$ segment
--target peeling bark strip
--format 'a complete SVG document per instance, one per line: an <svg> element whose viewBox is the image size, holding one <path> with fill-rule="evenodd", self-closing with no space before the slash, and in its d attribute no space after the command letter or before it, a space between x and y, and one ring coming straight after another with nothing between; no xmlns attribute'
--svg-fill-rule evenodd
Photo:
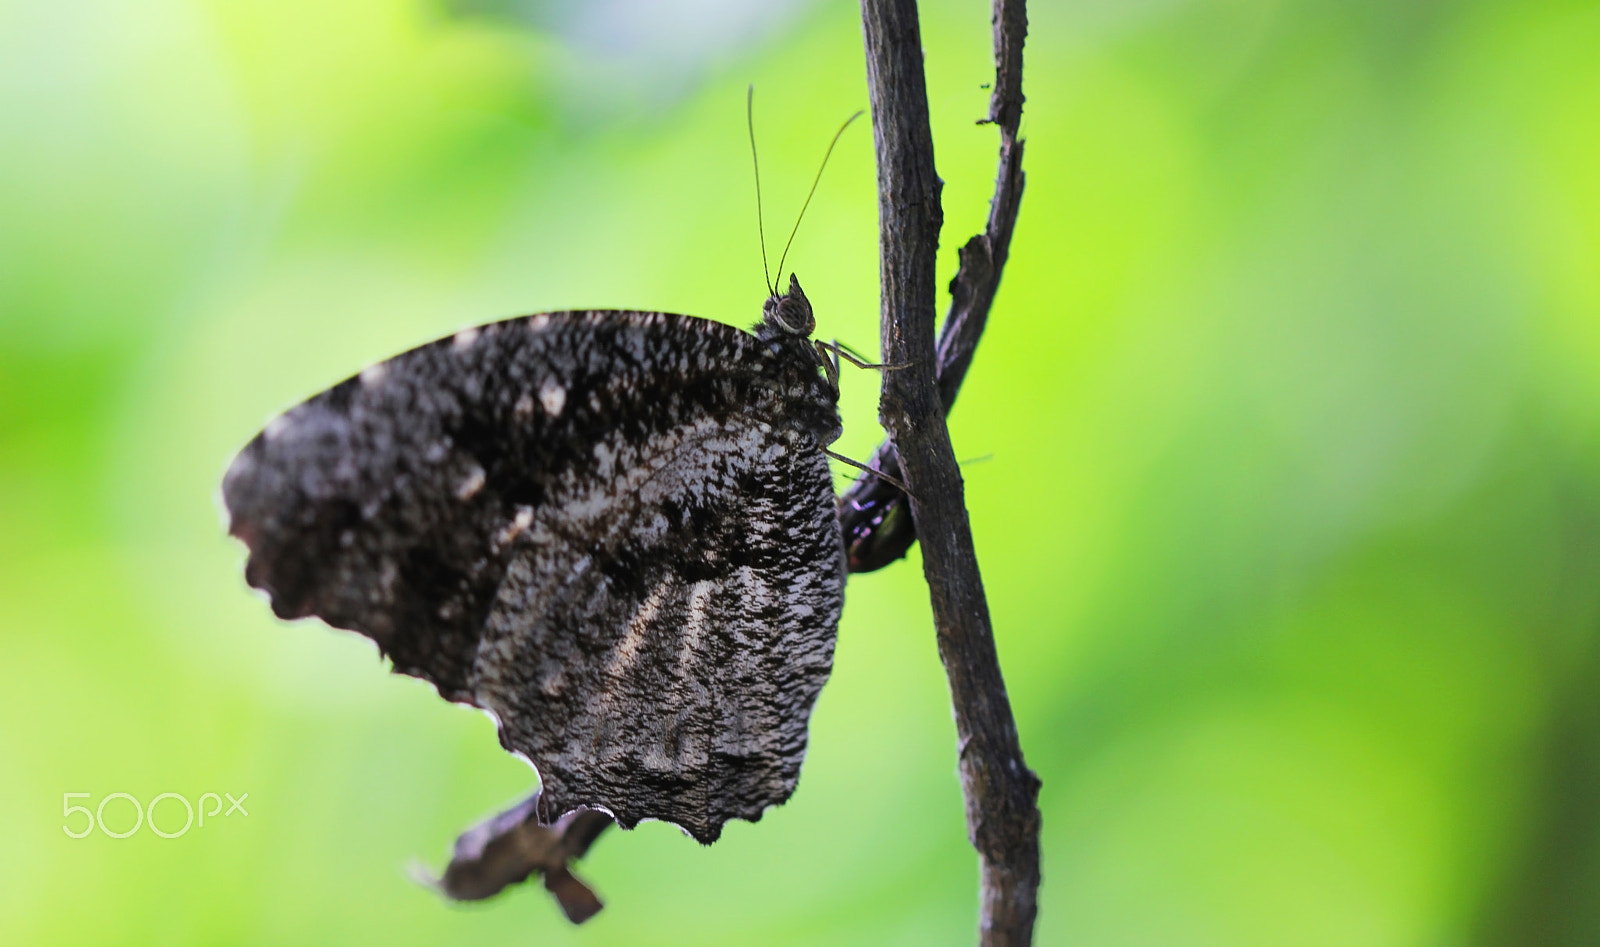
<svg viewBox="0 0 1600 947"><path fill-rule="evenodd" d="M979 124L997 124L1002 138L995 191L985 232L971 238L959 252L960 266L949 287L952 298L937 347L937 375L939 392L945 414L951 410L980 338L1006 262L1022 195L1024 176L1021 169L1023 142L1017 138L1023 100L1021 91L1022 51L1027 25L1024 0L996 0L993 17L996 75L988 117ZM916 530L907 514L904 492L881 478L863 475L845 492L839 505L851 572L872 572L904 556L916 539ZM899 457L891 440L884 441L869 462L869 466L895 477L900 475Z"/></svg>
<svg viewBox="0 0 1600 947"><path fill-rule="evenodd" d="M964 501L963 484L943 418L955 392L942 392L934 339L936 249L941 225L940 184L934 166L916 0L861 0L879 184L883 359L903 369L884 373L880 418L900 459L900 470L915 497L908 500L916 534L921 537L940 654L950 682L969 835L980 856L982 895L979 943L993 947L1031 942L1039 877L1038 779L1024 763L999 664ZM972 273L968 285L957 276L952 315L962 306L976 325L967 344L947 326L953 385L964 371L1003 267L1021 188L1020 145L1014 138L1021 105L1021 48L1026 22L1022 1L995 0L994 17L998 71L990 118L1002 127L1002 181L991 209L990 229L962 252L962 273Z"/></svg>

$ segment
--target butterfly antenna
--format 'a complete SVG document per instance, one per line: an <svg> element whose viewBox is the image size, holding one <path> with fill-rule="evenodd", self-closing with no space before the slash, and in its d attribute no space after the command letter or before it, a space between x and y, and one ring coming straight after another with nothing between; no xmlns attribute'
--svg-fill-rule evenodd
<svg viewBox="0 0 1600 947"><path fill-rule="evenodd" d="M865 110L859 110L844 121L831 140L812 185L781 256L778 271L780 280L786 256L819 183L824 170L837 142L849 125L863 114Z"/></svg>
<svg viewBox="0 0 1600 947"><path fill-rule="evenodd" d="M776 295L776 291L770 275L764 241L764 223L762 217L762 206L758 159L753 124L753 83L747 88L747 126L749 135L754 173L758 222L758 236L762 253L763 271L770 295Z"/></svg>

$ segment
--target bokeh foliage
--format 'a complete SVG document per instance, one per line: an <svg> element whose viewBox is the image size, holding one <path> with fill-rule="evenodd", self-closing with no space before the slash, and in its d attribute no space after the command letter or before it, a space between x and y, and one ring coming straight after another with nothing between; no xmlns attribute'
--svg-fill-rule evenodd
<svg viewBox="0 0 1600 947"><path fill-rule="evenodd" d="M999 642L1029 761L1044 779L1044 945L1585 945L1600 942L1600 172L1600 8L1581 0L1038 0L1027 53L1028 194L998 306L953 420L967 485ZM547 308L650 307L752 323L762 295L742 113L744 84L755 81L769 217L784 231L836 123L866 99L856 7L834 0L796 7L772 29L699 57L658 83L632 52L612 64L516 4L445 7L418 0L0 0L0 941L9 944L970 943L976 869L962 823L951 726L916 559L851 582L833 679L817 709L805 775L793 801L704 850L663 824L606 836L582 869L611 906L577 931L535 890L476 909L449 908L402 876L410 858L438 865L458 829L529 788L530 772L497 748L490 723L382 670L368 642L309 623L279 626L239 579L242 551L222 535L214 488L231 454L272 414L376 359L476 322ZM994 132L980 126L989 74L986 3L928 0L923 20L949 251L979 229L992 180ZM868 134L846 136L792 254L827 336L870 349L876 333L875 200ZM63 836L60 794L249 792L249 814L176 839ZM846 376L846 452L862 457L876 441L873 376Z"/></svg>

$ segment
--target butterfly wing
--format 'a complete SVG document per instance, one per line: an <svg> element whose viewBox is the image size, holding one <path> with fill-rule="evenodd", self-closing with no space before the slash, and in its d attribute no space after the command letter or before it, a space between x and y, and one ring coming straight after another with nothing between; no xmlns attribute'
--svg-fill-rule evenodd
<svg viewBox="0 0 1600 947"><path fill-rule="evenodd" d="M728 818L752 819L789 796L797 780L810 710L830 670L846 564L823 446L838 429L834 396L814 369L730 326L661 313L551 313L484 326L383 362L275 418L235 459L223 483L232 532L250 547L247 580L268 592L280 618L314 616L373 638L401 672L431 681L445 698L484 707L498 718L503 745L534 762L543 783L539 814L548 821L583 804L608 810L625 829L647 817L671 821L710 843Z"/></svg>

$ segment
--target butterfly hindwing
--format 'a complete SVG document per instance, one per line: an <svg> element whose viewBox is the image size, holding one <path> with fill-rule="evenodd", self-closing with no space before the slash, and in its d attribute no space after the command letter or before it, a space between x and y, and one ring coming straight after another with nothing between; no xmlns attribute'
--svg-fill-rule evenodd
<svg viewBox="0 0 1600 947"><path fill-rule="evenodd" d="M844 555L823 446L838 433L835 395L794 342L764 340L719 323L671 314L598 311L544 314L471 329L380 363L283 414L241 451L223 483L232 531L250 546L247 580L268 592L280 617L312 616L371 636L402 672L432 681L447 699L475 704L496 714L505 746L530 758L542 775L541 816L548 820L584 804L610 811L625 828L644 818L666 819L710 842L728 818L754 818L792 793L805 745L807 717L829 670L842 598Z"/></svg>

